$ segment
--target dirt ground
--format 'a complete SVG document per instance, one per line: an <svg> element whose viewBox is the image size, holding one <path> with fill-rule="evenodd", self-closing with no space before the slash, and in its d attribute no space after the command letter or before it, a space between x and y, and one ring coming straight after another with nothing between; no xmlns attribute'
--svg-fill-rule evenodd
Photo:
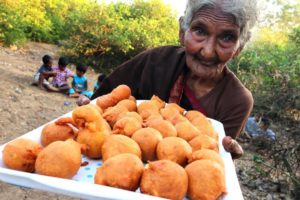
<svg viewBox="0 0 300 200"><path fill-rule="evenodd" d="M42 63L41 57L47 53L55 58L55 63L57 63L58 56L58 49L56 46L52 45L37 43L29 43L24 49L18 50L0 47L0 134L0 144L3 144L36 128L48 122L73 109L76 105L76 99L72 99L62 94L56 93L50 93L31 85L34 73ZM56 199L63 200L76 199L73 198L55 194L11 185L6 183L0 182L0 200L17 199ZM89 86L91 90L94 82L98 76L91 69L87 74L89 82Z"/></svg>

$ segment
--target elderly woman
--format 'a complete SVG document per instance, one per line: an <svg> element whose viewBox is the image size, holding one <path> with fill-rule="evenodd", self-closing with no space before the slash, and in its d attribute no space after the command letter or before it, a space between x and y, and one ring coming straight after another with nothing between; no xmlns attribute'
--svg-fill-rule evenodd
<svg viewBox="0 0 300 200"><path fill-rule="evenodd" d="M102 85L95 93L92 98L94 98L107 93L120 84L125 84L130 87L134 96L138 99L149 99L154 94L168 102L174 102L189 110L192 109L199 110L208 117L221 121L224 126L227 137L223 141L224 148L233 153L238 157L243 153L241 148L234 139L240 134L251 111L253 104L253 99L251 93L226 66L228 62L239 54L250 37L250 30L255 23L257 17L255 0L188 0L185 15L180 20L180 38L181 46L167 46L151 49L143 52L120 66L104 81Z"/></svg>

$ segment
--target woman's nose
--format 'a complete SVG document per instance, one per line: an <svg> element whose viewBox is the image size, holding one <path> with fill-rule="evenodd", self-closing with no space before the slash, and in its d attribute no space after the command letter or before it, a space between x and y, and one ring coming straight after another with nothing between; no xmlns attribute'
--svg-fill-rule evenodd
<svg viewBox="0 0 300 200"><path fill-rule="evenodd" d="M205 59L205 60L210 61L214 60L216 57L216 40L213 38L207 38L203 44L201 49L200 50L200 56Z"/></svg>

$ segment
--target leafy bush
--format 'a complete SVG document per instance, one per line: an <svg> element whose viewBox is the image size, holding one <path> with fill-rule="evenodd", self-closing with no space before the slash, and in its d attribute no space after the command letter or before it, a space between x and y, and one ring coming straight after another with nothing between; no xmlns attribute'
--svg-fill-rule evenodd
<svg viewBox="0 0 300 200"><path fill-rule="evenodd" d="M106 3L90 5L89 12L75 13L71 16L73 23L72 31L73 33L64 45L64 52L73 57L88 58L88 61L98 69L105 70L110 70L115 66L144 50L155 46L178 43L178 22L175 15L169 6L164 5L161 0L148 0L150 1L135 0L130 4L121 2L117 3L105 4Z"/></svg>

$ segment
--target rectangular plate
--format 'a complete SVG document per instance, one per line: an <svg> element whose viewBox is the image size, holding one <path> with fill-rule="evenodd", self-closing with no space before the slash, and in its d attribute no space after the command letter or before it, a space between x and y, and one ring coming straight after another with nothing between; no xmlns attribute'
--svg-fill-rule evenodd
<svg viewBox="0 0 300 200"><path fill-rule="evenodd" d="M81 167L77 174L70 180L40 175L33 173L27 173L9 169L5 167L2 158L2 153L0 153L0 180L11 184L28 187L71 196L87 199L131 199L135 200L137 199L141 200L148 199L162 199L152 196L142 194L138 191L134 192L110 187L93 184L94 180L94 175L98 167L102 165L102 160L92 160L82 155L82 162L87 161L89 165ZM214 127L219 134L219 146L220 154L224 161L225 165L225 174L227 191L228 193L220 198L220 200L242 200L243 198L235 170L234 164L230 154L223 149L222 140L225 136L224 129L222 123L212 119L210 119ZM18 138L27 138L40 143L40 135L42 130L45 125L44 125L23 135ZM70 112L60 117L72 116ZM2 152L5 145L0 146L0 152ZM57 121L55 119L51 122ZM95 104L95 101L91 102Z"/></svg>

